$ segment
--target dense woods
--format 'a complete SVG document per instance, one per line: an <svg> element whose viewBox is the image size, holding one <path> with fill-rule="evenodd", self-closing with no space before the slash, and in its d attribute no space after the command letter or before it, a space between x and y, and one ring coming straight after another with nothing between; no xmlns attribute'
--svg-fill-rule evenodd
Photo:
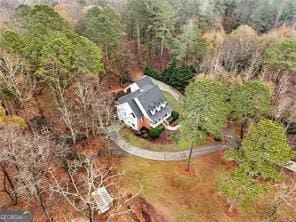
<svg viewBox="0 0 296 222"><path fill-rule="evenodd" d="M240 205L250 214L254 200L260 200L271 186L280 183L286 178L279 168L295 158L296 138L296 29L296 2L292 0L98 0L55 1L47 0L2 0L0 4L0 159L2 191L9 200L0 204L3 209L16 209L20 206L29 206L42 209L39 221L60 221L51 205L51 200L66 205L70 215L82 214L90 221L141 221L134 211L132 203L138 193L124 190L121 186L124 176L117 167L112 152L108 130L117 120L114 104L117 100L119 91L144 73L177 89L182 93L181 103L182 109L180 122L181 128L174 137L176 143L189 147L204 144L210 136L217 141L223 141L223 130L228 123L232 122L239 136L237 144L225 152L225 158L236 166L217 173L214 185L230 202L229 211ZM91 193L101 186L108 187L115 200L112 209L104 215L99 215ZM88 147L98 139L104 141L103 150L94 154L90 151L80 152L79 147ZM277 207L274 211L263 219L268 220L275 216ZM285 190L276 188L276 195L284 195ZM283 203L277 199L276 206Z"/></svg>

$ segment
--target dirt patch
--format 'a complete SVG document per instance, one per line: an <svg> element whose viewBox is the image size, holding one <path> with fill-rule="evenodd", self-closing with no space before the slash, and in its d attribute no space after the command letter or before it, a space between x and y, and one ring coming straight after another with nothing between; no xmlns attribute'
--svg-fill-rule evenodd
<svg viewBox="0 0 296 222"><path fill-rule="evenodd" d="M144 222L169 222L168 218L167 218L159 212L159 210L153 207L153 205L143 198L142 197L138 197L134 199L128 204L128 206L131 210L132 208L133 215L134 216L132 216L135 221Z"/></svg>
<svg viewBox="0 0 296 222"><path fill-rule="evenodd" d="M187 172L184 165L180 165L179 170L179 171L182 175L189 176L195 176L196 174L195 170L194 168L190 166Z"/></svg>
<svg viewBox="0 0 296 222"><path fill-rule="evenodd" d="M239 212L235 209L232 210L234 211L230 212L227 207L226 209L225 207L224 211L227 216L231 218L233 218L237 217L238 213Z"/></svg>

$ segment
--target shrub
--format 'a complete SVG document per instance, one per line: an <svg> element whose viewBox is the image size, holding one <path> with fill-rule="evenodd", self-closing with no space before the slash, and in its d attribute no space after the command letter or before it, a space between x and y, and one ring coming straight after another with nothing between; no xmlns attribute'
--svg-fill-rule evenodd
<svg viewBox="0 0 296 222"><path fill-rule="evenodd" d="M159 72L153 69L154 68L146 67L144 70L144 74L145 74L170 85L176 87L183 89L188 85L193 78L194 76L191 70L188 66L185 65L177 66L175 59L161 72Z"/></svg>
<svg viewBox="0 0 296 222"><path fill-rule="evenodd" d="M146 132L147 133L142 134L142 138L148 138L149 136L150 135Z"/></svg>
<svg viewBox="0 0 296 222"><path fill-rule="evenodd" d="M142 134L142 132L140 131L136 131L135 134L137 136L141 136Z"/></svg>
<svg viewBox="0 0 296 222"><path fill-rule="evenodd" d="M171 116L173 118L172 122L173 121L179 118L179 113L176 111L172 111Z"/></svg>
<svg viewBox="0 0 296 222"><path fill-rule="evenodd" d="M149 131L146 129L142 129L139 131L143 134L147 133Z"/></svg>
<svg viewBox="0 0 296 222"><path fill-rule="evenodd" d="M220 133L219 135L215 135L214 138L214 140L218 142L222 141L222 135Z"/></svg>
<svg viewBox="0 0 296 222"><path fill-rule="evenodd" d="M171 116L166 120L170 123L172 123L174 120L175 119Z"/></svg>
<svg viewBox="0 0 296 222"><path fill-rule="evenodd" d="M149 133L150 137L154 138L158 138L164 129L164 126L162 125L159 126L155 128L152 128Z"/></svg>
<svg viewBox="0 0 296 222"><path fill-rule="evenodd" d="M160 73L155 70L154 69L149 67L145 67L144 72L144 74L152 77L156 79L160 79Z"/></svg>

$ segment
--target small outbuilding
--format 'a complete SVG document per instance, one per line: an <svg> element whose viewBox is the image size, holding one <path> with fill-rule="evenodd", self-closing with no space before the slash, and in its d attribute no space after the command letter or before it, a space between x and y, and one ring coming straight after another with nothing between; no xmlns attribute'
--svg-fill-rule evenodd
<svg viewBox="0 0 296 222"><path fill-rule="evenodd" d="M109 211L110 206L112 205L113 199L105 187L100 187L98 188L93 193L92 191L92 195L96 203L99 213L105 213L108 209Z"/></svg>

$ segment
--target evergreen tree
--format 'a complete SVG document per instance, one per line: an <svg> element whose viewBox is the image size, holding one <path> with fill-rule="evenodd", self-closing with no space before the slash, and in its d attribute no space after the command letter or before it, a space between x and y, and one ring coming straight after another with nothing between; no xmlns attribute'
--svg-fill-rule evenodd
<svg viewBox="0 0 296 222"><path fill-rule="evenodd" d="M95 7L88 10L86 14L83 22L84 28L82 32L87 37L91 40L100 45L104 50L107 56L110 49L113 47L118 45L124 34L123 30L123 26L120 15L109 5L102 7Z"/></svg>
<svg viewBox="0 0 296 222"><path fill-rule="evenodd" d="M220 172L216 177L215 186L226 198L230 200L228 211L232 213L236 206L236 205L240 205L245 211L250 212L252 208L251 209L251 205L254 201L258 200L263 197L267 189L266 185L255 182L251 177L249 177L246 172L242 167L238 167L237 169L230 173L225 171Z"/></svg>
<svg viewBox="0 0 296 222"><path fill-rule="evenodd" d="M270 114L272 109L271 104L271 95L269 87L258 81L248 81L241 85L239 84L235 86L231 94L230 98L232 117L241 120L241 140L243 139L244 133L245 128L249 120L258 120L267 116Z"/></svg>
<svg viewBox="0 0 296 222"><path fill-rule="evenodd" d="M197 80L190 83L186 88L185 95L182 100L182 105L183 111L180 131L187 132L190 138L199 138L199 144L204 142L207 135L211 135L218 139L222 138L221 131L224 126L225 126L230 109L229 105L227 101L229 97L229 92L227 88L219 82L212 80ZM181 133L182 137L185 139L187 138L185 134ZM194 133L195 137L192 135Z"/></svg>
<svg viewBox="0 0 296 222"><path fill-rule="evenodd" d="M180 35L178 37L175 41L175 47L174 51L177 60L182 62L187 65L195 68L198 69L199 63L203 55L205 54L207 47L206 41L203 39L199 31L195 26L192 20L186 25L184 26L183 33Z"/></svg>
<svg viewBox="0 0 296 222"><path fill-rule="evenodd" d="M267 63L271 64L272 65L276 68L282 70L288 69L295 70L296 70L296 40L294 39L285 39L283 40L275 43L268 48L267 48L266 52L267 56Z"/></svg>
<svg viewBox="0 0 296 222"><path fill-rule="evenodd" d="M229 159L234 160L245 168L245 171L253 177L267 179L265 180L280 181L283 176L279 170L286 165L293 157L293 153L287 142L285 129L281 124L275 123L270 120L262 120L251 127L250 131L247 136L243 139L242 144L242 148L240 151L234 150L229 150L225 156Z"/></svg>
<svg viewBox="0 0 296 222"><path fill-rule="evenodd" d="M234 208L235 203L239 203L245 210L250 211L250 204L254 201L262 197L270 182L279 182L284 177L280 170L293 158L294 154L287 143L284 126L274 123L270 120L263 120L252 126L248 135L243 140L242 145L242 149L238 150L227 150L225 155L227 160L235 160L239 165L232 173L223 173L217 177L215 184L218 190L222 191L222 194L231 200L229 211L231 212Z"/></svg>
<svg viewBox="0 0 296 222"><path fill-rule="evenodd" d="M160 54L162 59L164 49L166 45L170 41L174 28L175 21L174 18L174 12L172 7L168 0L164 0L160 1L156 0L129 0L126 8L126 12L128 27L132 34L136 33L137 38L138 52L139 58L141 58L141 43L146 42L149 48L151 57L152 57L157 47L159 47Z"/></svg>

